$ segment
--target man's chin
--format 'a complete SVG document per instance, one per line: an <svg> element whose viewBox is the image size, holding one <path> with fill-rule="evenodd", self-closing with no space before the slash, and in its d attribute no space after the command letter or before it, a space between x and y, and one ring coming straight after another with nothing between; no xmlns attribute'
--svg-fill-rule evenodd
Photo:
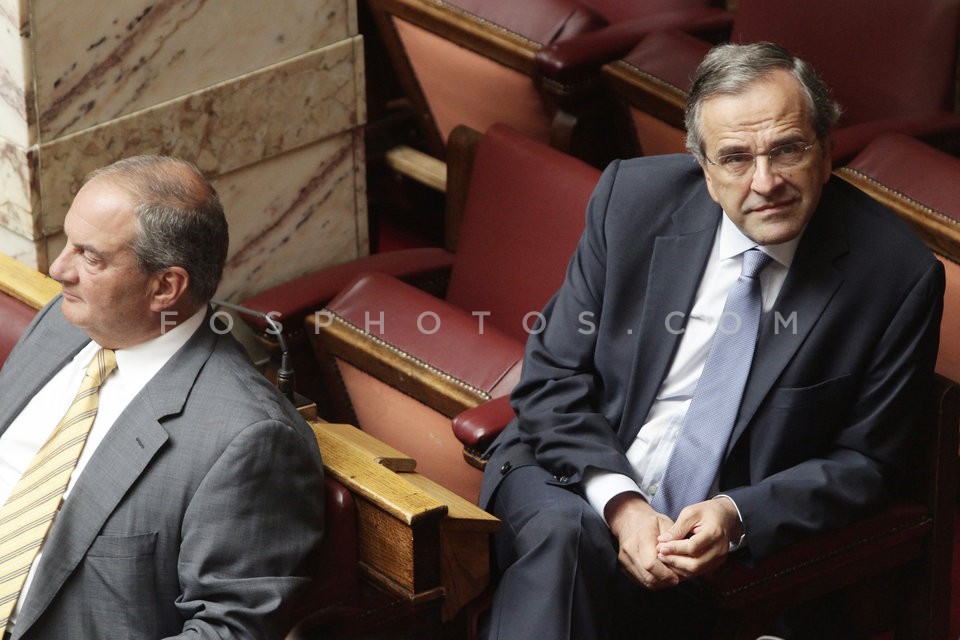
<svg viewBox="0 0 960 640"><path fill-rule="evenodd" d="M786 218L784 219L772 219L765 221L751 229L745 234L760 245L775 245L787 242L796 238L803 229L803 225L798 223L795 218Z"/></svg>
<svg viewBox="0 0 960 640"><path fill-rule="evenodd" d="M61 312L68 322L76 326L81 326L80 322L82 314L81 309L81 304L78 299L69 297L64 295L61 306Z"/></svg>

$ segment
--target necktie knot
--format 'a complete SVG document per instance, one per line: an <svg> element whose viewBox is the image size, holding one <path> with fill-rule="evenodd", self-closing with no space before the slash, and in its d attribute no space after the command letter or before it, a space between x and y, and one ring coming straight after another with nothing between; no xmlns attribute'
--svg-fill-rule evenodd
<svg viewBox="0 0 960 640"><path fill-rule="evenodd" d="M770 256L756 247L744 252L741 274L743 277L752 278L756 277L772 260Z"/></svg>
<svg viewBox="0 0 960 640"><path fill-rule="evenodd" d="M97 387L101 386L106 377L115 370L117 365L115 352L111 349L101 348L95 355L87 369L85 375L92 379L92 384Z"/></svg>

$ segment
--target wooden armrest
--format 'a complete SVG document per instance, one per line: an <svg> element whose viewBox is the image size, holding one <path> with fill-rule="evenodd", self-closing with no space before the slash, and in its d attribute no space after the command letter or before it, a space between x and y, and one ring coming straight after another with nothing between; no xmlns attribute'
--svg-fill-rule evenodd
<svg viewBox="0 0 960 640"><path fill-rule="evenodd" d="M59 283L48 276L4 254L0 254L0 291L36 309L41 308L60 293L61 287Z"/></svg>
<svg viewBox="0 0 960 640"><path fill-rule="evenodd" d="M311 425L319 443L327 473L349 488L357 502L360 563L365 573L378 584L414 602L443 598L441 611L443 620L452 619L465 604L483 592L490 580L489 537L500 526L497 518L415 472L415 461L351 425L311 421Z"/></svg>
<svg viewBox="0 0 960 640"><path fill-rule="evenodd" d="M411 147L405 145L401 145L386 151L386 164L399 173L440 192L446 192L447 180L447 166L443 161Z"/></svg>

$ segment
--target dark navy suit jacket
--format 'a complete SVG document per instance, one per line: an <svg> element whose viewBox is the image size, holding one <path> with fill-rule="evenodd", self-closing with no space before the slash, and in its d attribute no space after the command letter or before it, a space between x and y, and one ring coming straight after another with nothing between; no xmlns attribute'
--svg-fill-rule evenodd
<svg viewBox="0 0 960 640"><path fill-rule="evenodd" d="M719 473L720 489L735 500L742 514L750 553L759 559L804 536L849 523L879 506L900 473L915 429L914 416L936 360L944 283L943 267L901 219L856 189L832 176L802 239L774 309L764 316L757 348L738 419ZM480 501L486 507L502 477L519 466L538 463L556 476L559 484L579 491L584 472L593 467L631 475L625 454L645 419L679 342L679 319L689 313L723 212L707 192L701 169L691 157L678 155L616 161L604 172L588 206L586 226L562 286L544 310L546 329L528 339L522 378L511 399L518 416L498 439L485 475Z"/></svg>

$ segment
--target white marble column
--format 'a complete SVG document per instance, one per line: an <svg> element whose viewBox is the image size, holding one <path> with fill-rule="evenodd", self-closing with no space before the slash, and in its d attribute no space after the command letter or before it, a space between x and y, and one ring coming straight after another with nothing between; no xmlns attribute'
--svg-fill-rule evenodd
<svg viewBox="0 0 960 640"><path fill-rule="evenodd" d="M73 196L86 172L125 156L143 153L162 153L190 159L212 178L224 202L231 228L231 250L219 297L236 300L317 267L336 263L367 253L367 239L362 126L365 121L362 47L353 0L0 0L0 250L44 271L63 245L62 222Z"/></svg>

